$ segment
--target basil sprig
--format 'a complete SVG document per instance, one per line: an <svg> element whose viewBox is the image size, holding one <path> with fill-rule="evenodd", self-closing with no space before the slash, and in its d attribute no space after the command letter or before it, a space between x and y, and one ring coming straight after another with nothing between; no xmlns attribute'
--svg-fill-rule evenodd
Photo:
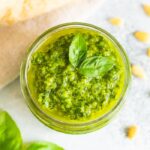
<svg viewBox="0 0 150 150"><path fill-rule="evenodd" d="M86 77L91 77L102 76L106 74L106 73L112 69L115 63L113 59L110 57L95 56L93 57L92 57L85 59L82 63L79 68L79 72L83 75L88 76Z"/></svg>
<svg viewBox="0 0 150 150"><path fill-rule="evenodd" d="M43 142L39 141L41 142L36 142L30 143L30 144L26 146L25 150L65 150L63 148L53 143L49 142Z"/></svg>
<svg viewBox="0 0 150 150"><path fill-rule="evenodd" d="M104 75L114 67L115 63L114 58L113 60L111 56L108 57L104 56L95 56L87 58L86 57L87 53L87 49L86 42L82 34L77 34L73 39L69 48L69 60L72 65L76 68L78 69L79 73L88 77L93 77L102 76Z"/></svg>
<svg viewBox="0 0 150 150"><path fill-rule="evenodd" d="M83 36L81 35L83 34L77 34L73 39L69 48L69 60L71 64L75 67L78 67L81 62L86 58L87 49L86 42Z"/></svg>
<svg viewBox="0 0 150 150"><path fill-rule="evenodd" d="M27 144L23 146L22 141L21 133L20 133L19 129L14 121L7 112L0 109L0 150L64 150L63 148L53 143L49 142L35 142L28 144Z"/></svg>
<svg viewBox="0 0 150 150"><path fill-rule="evenodd" d="M22 139L21 134L16 124L6 111L0 110L0 149L3 150L21 150L22 146Z"/></svg>

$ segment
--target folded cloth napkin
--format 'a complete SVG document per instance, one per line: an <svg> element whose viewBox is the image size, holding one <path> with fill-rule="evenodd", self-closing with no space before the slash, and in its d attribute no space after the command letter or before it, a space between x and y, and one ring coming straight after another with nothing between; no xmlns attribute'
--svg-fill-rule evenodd
<svg viewBox="0 0 150 150"><path fill-rule="evenodd" d="M102 3L103 0L72 0L72 2L70 2L64 5L64 4L60 7L47 13L41 15L33 18L32 19L21 22L19 22L10 26L1 26L0 29L0 89L9 83L13 80L19 75L20 65L23 59L26 54L27 49L29 46L37 37L39 35L45 30L57 24L65 22L80 21L84 21L84 18L90 17L88 16L98 9Z"/></svg>

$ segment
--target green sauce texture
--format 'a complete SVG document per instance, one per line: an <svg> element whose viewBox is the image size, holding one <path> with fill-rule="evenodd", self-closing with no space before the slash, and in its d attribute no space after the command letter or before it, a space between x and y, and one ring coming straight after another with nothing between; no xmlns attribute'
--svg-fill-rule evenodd
<svg viewBox="0 0 150 150"><path fill-rule="evenodd" d="M97 32L86 29L74 28L72 29L66 29L57 32L50 36L41 43L33 53L30 58L29 66L27 76L29 90L32 97L35 102L44 111L51 116L57 119L66 121L71 122L73 121L78 122L82 121L85 122L95 119L101 116L112 109L116 104L119 100L124 84L124 73L125 67L122 59L117 47L111 40ZM86 42L87 50L86 58L94 56L108 56L114 59L116 63L115 63L114 67L110 70L103 76L89 77L82 75L69 61L69 48L73 39L77 34L82 34Z"/></svg>

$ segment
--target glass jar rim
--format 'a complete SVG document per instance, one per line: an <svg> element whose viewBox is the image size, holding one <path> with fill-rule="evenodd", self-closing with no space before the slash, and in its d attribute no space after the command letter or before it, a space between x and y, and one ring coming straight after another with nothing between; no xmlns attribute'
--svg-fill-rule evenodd
<svg viewBox="0 0 150 150"><path fill-rule="evenodd" d="M108 116L117 109L117 107L121 105L124 101L124 98L127 92L127 90L129 86L131 78L130 64L126 53L125 52L125 51L119 43L111 34L97 26L86 23L76 22L69 22L71 23L66 23L58 25L48 29L35 40L33 44L29 47L27 56L24 62L23 64L22 62L21 68L25 67L24 73L21 72L21 76L23 76L23 79L26 85L26 93L27 93L29 97L31 102L37 110L41 113L48 119L52 121L56 122L60 124L71 126L84 126L92 124L98 122L102 120ZM48 34L52 34L52 32L56 32L59 30L63 30L63 28L71 28L74 27L87 28L93 30L102 34L114 43L117 48L121 53L123 61L125 64L126 69L125 70L126 75L125 76L125 83L119 98L116 104L106 113L105 113L101 116L93 120L87 121L88 122L73 123L65 122L61 120L61 121L52 117L42 110L34 101L31 96L30 91L28 87L27 74L30 58L32 54L36 49L36 46L40 44L45 39L50 35ZM23 88L22 89L22 93L24 93ZM33 110L32 112L34 113Z"/></svg>

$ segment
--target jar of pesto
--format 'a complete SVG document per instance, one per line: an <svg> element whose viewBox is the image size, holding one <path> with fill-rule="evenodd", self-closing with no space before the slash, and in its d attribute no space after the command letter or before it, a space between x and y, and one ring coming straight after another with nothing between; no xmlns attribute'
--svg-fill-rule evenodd
<svg viewBox="0 0 150 150"><path fill-rule="evenodd" d="M37 39L31 46L26 57L21 66L20 78L22 91L24 97L30 109L38 119L49 127L62 132L74 134L85 133L93 131L103 127L114 117L124 103L126 94L128 89L131 77L130 70L130 65L126 54L122 47L115 38L106 31L96 26L85 23L80 23L76 22L74 23L68 23L59 25L51 28L46 31L40 36Z"/></svg>

